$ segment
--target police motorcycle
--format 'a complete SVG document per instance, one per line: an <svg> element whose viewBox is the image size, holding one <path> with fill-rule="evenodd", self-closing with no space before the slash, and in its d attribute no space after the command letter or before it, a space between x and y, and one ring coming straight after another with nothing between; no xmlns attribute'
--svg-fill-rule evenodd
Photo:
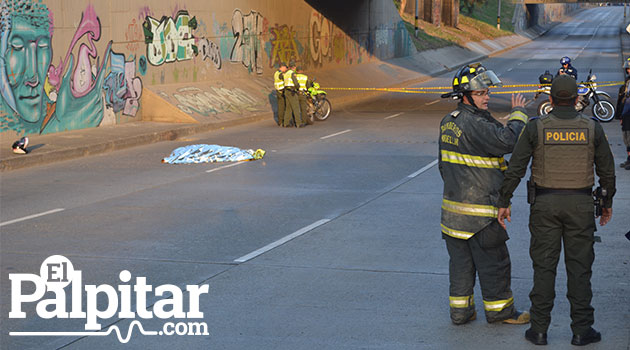
<svg viewBox="0 0 630 350"><path fill-rule="evenodd" d="M610 102L611 97L607 92L597 90L596 75L592 74L592 70L590 70L588 75L586 81L578 84L578 98L575 107L578 112L583 112L592 102L592 115L602 122L609 122L614 118L615 112L615 106ZM538 90L535 95L534 99L539 98L537 97L542 94L550 95L551 88L549 85L554 77L547 71L539 77L539 81L540 85ZM548 114L552 109L551 103L548 98L539 104L537 111L539 115Z"/></svg>
<svg viewBox="0 0 630 350"><path fill-rule="evenodd" d="M332 109L330 101L326 98L326 92L320 89L319 83L313 82L312 86L308 88L307 95L306 93L307 101L307 113L308 117L311 122L315 120L322 121L327 120L331 113Z"/></svg>

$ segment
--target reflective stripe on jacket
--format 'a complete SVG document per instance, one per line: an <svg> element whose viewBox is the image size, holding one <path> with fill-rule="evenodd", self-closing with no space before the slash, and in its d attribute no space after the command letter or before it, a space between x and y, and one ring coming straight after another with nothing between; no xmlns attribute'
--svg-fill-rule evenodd
<svg viewBox="0 0 630 350"><path fill-rule="evenodd" d="M280 91L284 89L284 84L283 73L280 71L276 71L274 74L274 86L276 90Z"/></svg>
<svg viewBox="0 0 630 350"><path fill-rule="evenodd" d="M300 73L301 74L296 74L296 77L298 81L299 86L299 90L302 91L306 92L307 90L307 86L308 76Z"/></svg>
<svg viewBox="0 0 630 350"><path fill-rule="evenodd" d="M440 125L439 152L439 169L444 182L443 199L441 211L441 229L444 234L461 239L468 239L496 219L498 210L496 206L498 194L507 165L503 156L512 151L521 132L528 118L523 108L516 108L512 110L506 126L494 119L488 112L460 102L456 110L443 118Z"/></svg>
<svg viewBox="0 0 630 350"><path fill-rule="evenodd" d="M292 70L288 70L283 74L284 78L284 87L287 88L294 88L295 86L295 84L293 80L294 71Z"/></svg>

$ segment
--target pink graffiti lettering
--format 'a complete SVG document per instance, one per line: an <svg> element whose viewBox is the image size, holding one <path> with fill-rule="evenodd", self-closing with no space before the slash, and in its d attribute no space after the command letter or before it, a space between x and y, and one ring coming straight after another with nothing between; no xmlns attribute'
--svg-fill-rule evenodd
<svg viewBox="0 0 630 350"><path fill-rule="evenodd" d="M82 14L81 21L73 38L64 60L60 62L59 66L55 67L51 64L48 73L49 83L58 89L61 82L61 77L72 54L73 49L79 40L85 36L88 44L82 43L79 47L78 60L72 78L72 94L76 97L80 97L84 96L94 88L94 77L100 72L92 72L90 57L95 60L98 54L94 42L100 40L100 20L97 16L91 3Z"/></svg>

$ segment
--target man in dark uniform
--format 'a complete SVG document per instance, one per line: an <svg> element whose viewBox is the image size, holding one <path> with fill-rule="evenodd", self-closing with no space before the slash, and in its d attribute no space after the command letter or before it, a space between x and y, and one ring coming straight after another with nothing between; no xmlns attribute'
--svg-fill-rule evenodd
<svg viewBox="0 0 630 350"><path fill-rule="evenodd" d="M630 108L630 101L628 101L628 96L630 96L630 57L625 61L623 66L625 74L625 82L619 89L617 104L617 107L615 111L615 119L621 119L622 133L624 143L626 147L627 160L620 164L620 167L630 170Z"/></svg>
<svg viewBox="0 0 630 350"><path fill-rule="evenodd" d="M575 345L584 345L601 340L601 334L592 328L594 321L591 285L595 223L592 190L594 179L593 167L599 178L600 187L606 190L600 224L605 225L612 217L612 200L615 190L614 160L603 129L598 122L577 112L574 107L577 96L577 85L575 80L568 76L559 76L553 80L551 91L552 113L538 118L531 118L516 145L500 191L498 221L505 228L504 218L511 222L510 200L515 189L526 172L527 165L532 157L531 178L528 188L536 196L527 196L531 206L529 227L531 232L530 253L534 270L533 287L530 294L531 306L531 328L525 332L526 339L537 345L546 345L555 293L554 289L557 265L563 242L568 283L567 297L571 305L571 312L573 337L571 343Z"/></svg>
<svg viewBox="0 0 630 350"><path fill-rule="evenodd" d="M574 68L571 64L571 59L567 56L565 56L561 58L560 62L562 67L558 70L557 76L563 75L567 75L572 77L577 81L578 76L577 69Z"/></svg>
<svg viewBox="0 0 630 350"><path fill-rule="evenodd" d="M501 83L495 74L478 63L463 66L456 74L452 83L453 91L441 97L460 99L457 109L444 117L440 126L439 153L439 169L444 185L441 219L441 231L449 256L449 300L451 321L458 326L476 318L473 290L477 273L480 283L487 322L500 322L514 324L524 324L529 322L529 313L517 311L511 288L511 264L506 241L508 237L506 230L499 226L496 220L498 192L506 166L503 155L511 152L527 120L524 108L525 100L520 94L512 97L512 110L506 126L494 119L488 111L489 87Z"/></svg>

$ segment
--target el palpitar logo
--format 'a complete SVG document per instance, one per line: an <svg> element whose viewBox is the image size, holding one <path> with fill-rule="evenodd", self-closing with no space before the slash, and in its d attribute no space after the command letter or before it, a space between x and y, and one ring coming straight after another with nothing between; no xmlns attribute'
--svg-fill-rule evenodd
<svg viewBox="0 0 630 350"><path fill-rule="evenodd" d="M209 285L187 285L185 292L176 285L166 284L154 287L146 282L146 277L136 277L134 284L128 284L131 280L131 273L125 269L119 273L119 278L122 283L116 287L107 284L95 285L82 285L82 272L74 269L70 260L63 255L53 255L44 260L40 269L40 275L19 273L9 274L11 285L11 310L8 318L25 318L29 316L22 310L23 304L36 303L36 315L43 319L85 319L85 332L42 332L38 331L22 332L9 332L10 336L104 336L116 332L120 342L128 343L135 325L143 335L209 335L207 324L203 322L165 322L160 331L146 331L136 318L147 319L203 319L204 315L199 309L199 296L209 292ZM114 325L103 331L99 322L113 317L124 319L135 319L130 323L126 337L122 336L119 328ZM36 287L33 293L23 294L23 282L30 282ZM71 306L69 312L66 303L66 289L68 285L71 293ZM154 296L158 298L152 308L147 306L147 296ZM47 292L53 292L54 298L42 299ZM188 301L188 311L184 310L185 305L184 298L186 292ZM106 300L105 304L97 305L97 299ZM83 310L83 292L86 297L86 306ZM135 303L135 310L131 309Z"/></svg>

